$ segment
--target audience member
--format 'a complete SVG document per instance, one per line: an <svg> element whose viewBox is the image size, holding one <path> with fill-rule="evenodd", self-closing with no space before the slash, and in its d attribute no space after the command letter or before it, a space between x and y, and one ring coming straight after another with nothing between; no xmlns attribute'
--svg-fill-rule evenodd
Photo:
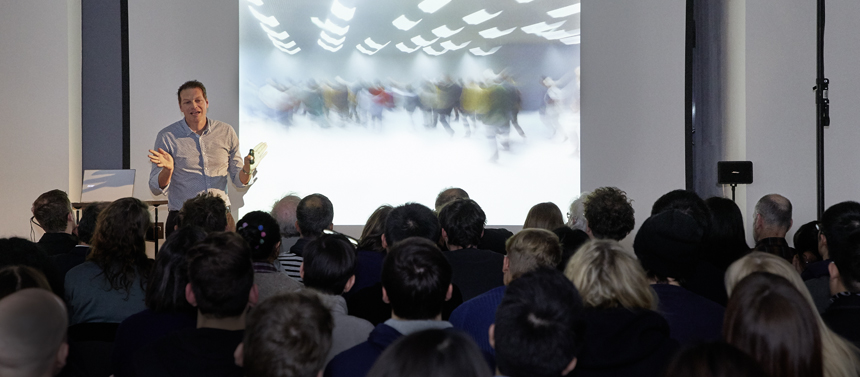
<svg viewBox="0 0 860 377"><path fill-rule="evenodd" d="M385 254L385 248L383 247L382 238L385 231L385 220L393 208L391 205L382 205L373 212L368 219L362 231L356 253L355 283L352 291L357 291L380 282L381 268Z"/></svg>
<svg viewBox="0 0 860 377"><path fill-rule="evenodd" d="M586 231L592 238L603 239L622 240L633 230L635 223L633 207L625 192L615 187L602 187L595 190L587 196L584 202L584 213L587 223Z"/></svg>
<svg viewBox="0 0 860 377"><path fill-rule="evenodd" d="M302 262L302 258L294 253L290 252L290 248L299 240L300 234L296 226L296 211L301 198L293 194L289 194L275 203L271 211L271 215L275 218L279 226L281 234L281 241L280 252L277 260L280 264L280 268L291 277L301 282L299 270Z"/></svg>
<svg viewBox="0 0 860 377"><path fill-rule="evenodd" d="M13 265L0 268L0 299L18 291L29 288L40 288L50 291L51 287L43 273L32 267L21 265Z"/></svg>
<svg viewBox="0 0 860 377"><path fill-rule="evenodd" d="M561 212L557 205L551 202L545 202L534 205L527 214L523 229L536 228L552 231L565 225Z"/></svg>
<svg viewBox="0 0 860 377"><path fill-rule="evenodd" d="M710 231L710 212L705 202L695 192L681 189L676 189L665 194L656 200L652 207L651 216L667 210L678 210L693 217L702 227L705 231L706 236Z"/></svg>
<svg viewBox="0 0 860 377"><path fill-rule="evenodd" d="M557 237L552 233L543 229L523 229L507 241L507 254L504 259L503 270L503 281L505 285L492 289L462 304L451 314L450 321L454 327L465 331L475 340L491 367L495 367L495 355L489 340L487 330L494 320L497 309L505 294L506 288L512 281L529 272L542 267L555 269L561 257L561 249Z"/></svg>
<svg viewBox="0 0 860 377"><path fill-rule="evenodd" d="M119 323L129 316L146 309L144 301L144 291L153 263L147 256L145 250L145 234L151 224L148 205L135 198L122 198L113 202L100 214L92 240L92 249L87 261L71 269L65 276L65 296L70 316L70 324L101 322L112 323Z"/></svg>
<svg viewBox="0 0 860 377"><path fill-rule="evenodd" d="M247 318L244 338L235 351L235 361L238 366L243 366L246 377L317 377L322 373L332 341L332 330L335 325L329 312L316 295L299 292L278 294L262 302L251 311Z"/></svg>
<svg viewBox="0 0 860 377"><path fill-rule="evenodd" d="M326 196L317 193L309 195L302 199L299 203L296 210L296 216L297 220L295 225L300 234L300 239L291 247L290 252L298 256L303 256L304 247L309 241L313 240L322 235L324 230L329 230L333 229L333 222L334 212L332 203Z"/></svg>
<svg viewBox="0 0 860 377"><path fill-rule="evenodd" d="M505 228L485 228L480 242L477 246L478 249L486 250L490 250L501 254L505 254L505 241L514 234ZM440 192L437 197L435 203L435 213L440 213L443 206L458 199L470 199L468 193L464 190L460 188L447 188Z"/></svg>
<svg viewBox="0 0 860 377"><path fill-rule="evenodd" d="M687 280L694 271L696 263L696 254L702 242L703 231L700 225L691 217L677 210L662 212L647 219L636 234L634 245L635 253L647 274L651 286L657 294L659 311L669 323L671 337L685 346L707 341L715 341L720 339L724 312L724 308L718 304L684 288Z"/></svg>
<svg viewBox="0 0 860 377"><path fill-rule="evenodd" d="M480 206L474 201L470 199L462 199L450 203L443 207L439 215L439 220L442 230L442 237L449 250L444 252L453 269L453 284L460 289L464 300L468 300L489 290L503 285L503 270L504 256L488 250L477 249L476 247L480 240L486 220L486 216Z"/></svg>
<svg viewBox="0 0 860 377"><path fill-rule="evenodd" d="M304 261L301 267L301 272L306 287L319 292L321 301L330 312L333 318L334 324L331 347L325 362L329 361L336 355L343 351L359 344L366 340L374 327L371 323L363 319L348 315L347 302L341 295L353 287L355 280L354 272L356 260L355 249L346 237L342 235L323 235L305 245Z"/></svg>
<svg viewBox="0 0 860 377"><path fill-rule="evenodd" d="M579 355L575 374L579 376L616 376L621 375L658 376L679 346L677 341L670 338L670 328L665 319L655 311L657 307L656 295L648 282L645 272L637 260L615 240L593 240L586 244L571 259L564 274L575 284L581 295L584 304L587 325L585 346Z"/></svg>
<svg viewBox="0 0 860 377"><path fill-rule="evenodd" d="M577 357L585 341L585 315L582 301L574 285L559 272L551 268L540 268L522 276L510 284L495 316L495 322L490 328L490 338L496 350L498 363L497 374L512 377L552 377L568 375L577 365Z"/></svg>
<svg viewBox="0 0 860 377"><path fill-rule="evenodd" d="M747 243L744 228L743 216L738 206L732 200L720 197L711 197L705 201L710 213L710 223L711 227L706 239L704 240L702 254L704 261L724 271L736 260L749 253L750 249Z"/></svg>
<svg viewBox="0 0 860 377"><path fill-rule="evenodd" d="M70 251L78 242L77 238L72 234L75 227L75 220L69 198L66 192L56 189L41 194L34 202L31 209L34 217L38 224L45 232L38 242L39 247L43 249L49 256L64 254Z"/></svg>
<svg viewBox="0 0 860 377"><path fill-rule="evenodd" d="M465 199L470 199L468 193L464 190L460 188L446 188L441 191L437 196L435 203L435 211L437 214L441 212L442 208L446 205L456 200Z"/></svg>
<svg viewBox="0 0 860 377"><path fill-rule="evenodd" d="M714 342L695 345L685 349L678 353L668 367L665 377L758 377L767 375L757 361L744 352L729 344L722 342Z"/></svg>
<svg viewBox="0 0 860 377"><path fill-rule="evenodd" d="M753 250L771 253L779 256L791 262L796 254L795 249L791 248L785 239L786 234L793 224L792 215L792 206L790 201L786 198L777 194L769 194L761 198L756 204L753 219L753 238L756 244Z"/></svg>
<svg viewBox="0 0 860 377"><path fill-rule="evenodd" d="M189 281L185 289L185 297L191 305L197 307L197 328L182 329L159 339L140 349L135 358L134 365L137 376L243 376L242 368L235 365L234 352L244 336L245 318L248 308L257 303L258 291L253 282L254 277L250 246L238 235L231 232L213 232L188 252L192 256L188 266Z"/></svg>
<svg viewBox="0 0 860 377"><path fill-rule="evenodd" d="M81 212L81 216L80 221L75 229L77 234L78 244L64 253L54 255L51 257L58 269L60 274L64 278L67 272L76 266L85 262L90 250L90 246L97 222L98 216L110 204L105 202L98 202L87 205Z"/></svg>
<svg viewBox="0 0 860 377"><path fill-rule="evenodd" d="M392 309L391 318L378 326L370 333L368 340L337 355L327 366L325 376L347 376L364 377L381 353L399 337L428 329L442 329L452 327L449 322L441 320L443 303L452 297L452 270L450 264L434 242L418 237L412 237L395 244L390 250L384 261L382 274L383 300L390 303Z"/></svg>
<svg viewBox="0 0 860 377"><path fill-rule="evenodd" d="M463 377L488 377L493 375L487 365L482 362L479 350L472 340L467 336L457 332L431 329L417 332L401 338L396 341L382 353L368 373L368 377L400 377L404 376L417 377L454 376Z"/></svg>
<svg viewBox="0 0 860 377"><path fill-rule="evenodd" d="M818 221L814 220L800 226L795 233L793 237L794 248L798 252L792 263L801 275L804 273L808 265L823 260L818 250Z"/></svg>
<svg viewBox="0 0 860 377"><path fill-rule="evenodd" d="M584 232L587 230L588 222L584 214L584 203L590 192L582 192L578 198L571 202L567 216L567 221L566 225L573 230L580 230Z"/></svg>
<svg viewBox="0 0 860 377"><path fill-rule="evenodd" d="M846 241L852 234L860 229L860 202L846 201L831 206L822 214L819 226L820 231L818 241L819 252L824 260L810 264L804 272L803 278L813 298L820 313L824 313L831 304L832 295L840 292L833 292L833 285L834 281L831 277L832 256L830 250L851 247L846 245Z"/></svg>
<svg viewBox="0 0 860 377"><path fill-rule="evenodd" d="M824 376L823 370L821 333L816 322L812 308L804 302L804 298L785 278L765 272L754 272L738 282L732 292L726 312L723 334L726 341L750 355L760 363L767 376L804 377L819 377Z"/></svg>
<svg viewBox="0 0 860 377"><path fill-rule="evenodd" d="M250 246L255 275L254 279L259 291L259 300L263 300L276 294L302 289L302 284L277 268L274 263L280 252L280 245L281 239L279 227L275 219L267 213L262 211L252 211L243 216L237 223L236 231Z"/></svg>
<svg viewBox="0 0 860 377"><path fill-rule="evenodd" d="M830 328L856 345L860 348L860 323L857 318L860 314L860 231L856 231L839 245L829 244L829 255L833 261L830 265L830 282L832 298L832 303L822 315L824 320ZM860 216L850 220L858 224L852 226L860 225Z"/></svg>
<svg viewBox="0 0 860 377"><path fill-rule="evenodd" d="M117 330L113 347L112 366L115 377L135 376L133 360L134 355L140 348L178 330L196 327L197 311L186 299L185 290L188 283L188 264L189 250L206 237L206 233L202 228L195 226L187 226L173 232L162 245L156 259L145 293L146 309L127 318L122 322Z"/></svg>
<svg viewBox="0 0 860 377"><path fill-rule="evenodd" d="M65 364L68 353L68 345L66 341L66 327L68 323L67 313L61 299L49 291L42 289L25 289L14 293L0 300L0 376L19 377L51 377L59 373Z"/></svg>
<svg viewBox="0 0 860 377"><path fill-rule="evenodd" d="M562 247L562 256L556 268L560 271L563 272L567 264L570 259L580 247L590 240L590 238L586 232L578 229L571 229L567 227L561 227L554 230L553 233L558 237Z"/></svg>
<svg viewBox="0 0 860 377"><path fill-rule="evenodd" d="M231 231L235 228L235 224L230 224L228 217L233 218L228 215L229 210L223 198L215 194L207 192L208 193L202 193L193 198L186 201L178 213L178 224L175 229L192 225L202 227L207 233L212 232Z"/></svg>
<svg viewBox="0 0 860 377"><path fill-rule="evenodd" d="M0 267L13 266L20 265L32 267L42 273L46 278L51 290L58 295L62 295L64 291L63 279L45 251L36 244L28 240L16 237L0 239Z"/></svg>

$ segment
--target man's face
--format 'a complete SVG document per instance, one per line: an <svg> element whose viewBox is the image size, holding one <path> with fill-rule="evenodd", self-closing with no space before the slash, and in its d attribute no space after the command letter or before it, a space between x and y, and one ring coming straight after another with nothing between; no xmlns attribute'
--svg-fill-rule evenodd
<svg viewBox="0 0 860 377"><path fill-rule="evenodd" d="M184 115L187 123L192 124L198 124L206 119L208 107L208 100L204 98L202 90L198 88L189 88L180 92L180 109Z"/></svg>

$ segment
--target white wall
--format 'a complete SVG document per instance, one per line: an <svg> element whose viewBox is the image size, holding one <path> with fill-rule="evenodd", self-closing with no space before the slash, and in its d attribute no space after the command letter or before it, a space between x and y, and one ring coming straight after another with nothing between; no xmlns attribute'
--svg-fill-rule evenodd
<svg viewBox="0 0 860 377"><path fill-rule="evenodd" d="M81 179L80 68L81 55L80 0L57 1L41 0L0 2L0 115L0 127L4 136L0 139L0 173L4 178L0 184L0 208L4 209L0 221L0 236L29 236L28 220L32 215L30 210L32 203L40 193L55 189L66 190L74 202L80 198Z"/></svg>

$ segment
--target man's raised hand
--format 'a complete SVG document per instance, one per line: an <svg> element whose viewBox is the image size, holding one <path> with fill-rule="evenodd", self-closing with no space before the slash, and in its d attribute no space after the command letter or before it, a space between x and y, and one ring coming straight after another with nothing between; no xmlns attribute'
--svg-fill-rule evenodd
<svg viewBox="0 0 860 377"><path fill-rule="evenodd" d="M151 149L149 150L150 154L148 156L151 162L155 164L159 167L166 169L173 172L174 166L174 161L172 156L167 152L161 148L156 151Z"/></svg>

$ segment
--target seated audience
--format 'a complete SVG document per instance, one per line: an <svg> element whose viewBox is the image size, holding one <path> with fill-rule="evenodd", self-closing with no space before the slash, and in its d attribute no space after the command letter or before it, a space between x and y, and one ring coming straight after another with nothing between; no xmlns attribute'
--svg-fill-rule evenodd
<svg viewBox="0 0 860 377"><path fill-rule="evenodd" d="M0 239L0 267L15 266L19 265L31 267L42 273L46 278L51 290L56 294L61 296L64 292L63 278L57 270L56 267L44 250L31 241L16 237Z"/></svg>
<svg viewBox="0 0 860 377"><path fill-rule="evenodd" d="M490 327L491 341L496 350L498 363L497 374L512 377L552 377L568 375L577 366L577 357L585 341L585 316L582 301L574 285L555 269L542 268L528 273L510 284L495 316L495 323Z"/></svg>
<svg viewBox="0 0 860 377"><path fill-rule="evenodd" d="M557 267L558 270L563 272L570 258L582 245L590 239L586 232L588 225L584 213L584 203L586 198L591 192L583 192L580 196L571 203L567 216L568 220L565 227L562 227L552 230L559 238L562 245L562 258Z"/></svg>
<svg viewBox="0 0 860 377"><path fill-rule="evenodd" d="M669 324L671 337L685 346L707 341L715 341L720 339L724 312L724 308L718 304L684 288L687 280L694 271L696 263L696 254L702 243L703 231L698 223L691 217L677 210L662 212L647 219L636 234L634 245L635 253L647 274L649 282L658 296L658 310Z"/></svg>
<svg viewBox="0 0 860 377"><path fill-rule="evenodd" d="M374 285L380 281L382 263L385 255L385 249L382 243L382 239L385 229L385 220L393 208L391 205L382 205L373 212L368 219L362 231L358 245L356 248L356 258L355 281L352 292Z"/></svg>
<svg viewBox="0 0 860 377"><path fill-rule="evenodd" d="M791 262L796 254L795 249L791 248L785 239L785 236L793 224L792 215L792 206L790 201L786 198L777 194L769 194L761 198L756 204L753 219L753 238L756 244L753 250L758 251L766 252L777 255Z"/></svg>
<svg viewBox="0 0 860 377"><path fill-rule="evenodd" d="M503 269L504 256L488 250L477 249L486 220L486 216L480 206L471 199L461 199L450 203L444 206L439 214L439 220L442 230L442 237L448 250L444 252L453 269L453 284L460 289L464 300L468 300L489 290L503 285Z"/></svg>
<svg viewBox="0 0 860 377"><path fill-rule="evenodd" d="M567 216L568 219L566 224L570 229L577 230L586 231L588 224L584 214L584 203L590 192L582 192L578 198L571 202Z"/></svg>
<svg viewBox="0 0 860 377"><path fill-rule="evenodd" d="M325 371L325 376L335 377L342 376L364 377L381 353L398 338L426 329L443 329L452 327L450 323L442 320L442 308L445 301L452 297L452 270L450 264L434 242L418 237L412 237L395 244L390 250L384 261L382 274L383 300L391 304L391 318L378 326L370 333L368 340L335 356L328 365Z"/></svg>
<svg viewBox="0 0 860 377"><path fill-rule="evenodd" d="M488 377L493 375L487 365L481 361L480 353L477 347L469 337L457 332L431 329L417 332L400 338L383 352L368 373L368 377L400 377L404 376L419 377L451 376L466 377Z"/></svg>
<svg viewBox="0 0 860 377"><path fill-rule="evenodd" d="M371 323L363 319L348 315L347 302L341 295L352 288L355 281L354 273L356 257L354 248L347 238L342 235L323 235L305 245L304 261L301 267L301 274L307 287L320 293L320 298L322 302L332 315L334 323L331 348L325 361L329 361L336 355L345 350L364 342L374 327Z"/></svg>
<svg viewBox="0 0 860 377"><path fill-rule="evenodd" d="M832 254L829 250L844 248L849 237L860 229L860 202L846 201L834 205L825 210L821 217L819 225L818 246L823 259L822 261L810 264L804 272L803 278L815 302L819 312L823 314L832 302L832 296L840 292L832 292L833 288L832 283L839 282L831 277Z"/></svg>
<svg viewBox="0 0 860 377"><path fill-rule="evenodd" d="M745 277L754 272L768 272L782 277L789 281L801 294L810 307L815 309L814 301L800 277L788 262L781 257L763 252L753 252L731 265L726 274L725 279L727 290L730 294L737 283ZM850 343L835 333L826 325L817 311L812 310L821 333L824 375L830 377L853 375L860 375L860 351Z"/></svg>
<svg viewBox="0 0 860 377"><path fill-rule="evenodd" d="M67 253L78 244L77 238L72 234L75 227L75 219L69 198L66 192L56 189L41 194L34 202L31 209L38 226L42 228L45 232L38 242L39 247L43 249L49 256L59 255Z"/></svg>
<svg viewBox="0 0 860 377"><path fill-rule="evenodd" d="M808 265L823 260L818 249L818 221L814 220L800 226L795 233L793 237L794 248L798 253L792 262L800 274L805 274Z"/></svg>
<svg viewBox="0 0 860 377"><path fill-rule="evenodd" d="M112 370L116 377L134 376L133 356L140 348L177 330L196 327L197 311L185 298L185 289L188 283L188 264L189 250L207 236L204 230L196 226L187 226L173 232L162 245L156 259L145 293L146 309L127 318L121 323L116 333L112 357Z"/></svg>
<svg viewBox="0 0 860 377"><path fill-rule="evenodd" d="M821 332L814 317L814 312L799 292L785 278L765 272L754 272L738 282L732 291L726 313L723 333L725 341L750 355L759 362L767 376L796 377L824 377L823 369Z"/></svg>
<svg viewBox="0 0 860 377"><path fill-rule="evenodd" d="M598 239L610 239L619 241L625 238L633 229L635 225L634 211L631 202L624 191L614 187L602 187L595 190L586 197L583 204L584 214L587 223L586 232L590 237Z"/></svg>
<svg viewBox="0 0 860 377"><path fill-rule="evenodd" d="M822 315L822 317L829 327L839 334L860 347L860 309L860 230L855 232L843 242L838 245L829 244L829 250L830 256L833 261L830 266L832 303ZM860 224L860 216L852 220Z"/></svg>
<svg viewBox="0 0 860 377"><path fill-rule="evenodd" d="M266 212L260 211L252 211L243 216L237 223L236 232L249 244L254 268L254 281L259 291L259 300L263 300L276 294L302 289L302 284L281 271L273 264L280 252L280 245L281 239L279 226L274 218Z"/></svg>
<svg viewBox="0 0 860 377"><path fill-rule="evenodd" d="M261 302L247 317L244 339L235 350L235 363L244 368L244 376L251 377L317 377L322 373L332 340L333 320L328 310L316 295L299 292L279 294Z"/></svg>
<svg viewBox="0 0 860 377"><path fill-rule="evenodd" d="M231 231L235 228L235 224L231 224L229 220L233 217L228 215L228 209L225 200L218 195L211 193L201 193L195 197L186 201L178 213L178 223L175 229L191 225L198 226L208 233L211 232ZM169 231L172 233L173 229Z"/></svg>
<svg viewBox="0 0 860 377"><path fill-rule="evenodd" d="M59 373L65 364L69 349L66 340L67 313L61 299L49 291L42 289L23 289L0 300L0 376L19 377L51 377Z"/></svg>
<svg viewBox="0 0 860 377"><path fill-rule="evenodd" d="M289 250L298 240L300 235L296 226L296 210L301 198L295 195L291 194L284 197L275 203L271 211L271 215L276 219L280 228L281 236L281 241L280 252L277 260L280 264L280 268L291 277L301 282L299 270L303 259Z"/></svg>
<svg viewBox="0 0 860 377"><path fill-rule="evenodd" d="M234 352L244 337L245 317L249 307L256 304L258 296L257 289L253 282L254 277L250 247L240 236L231 232L213 232L188 252L192 256L188 265L189 282L185 289L185 297L189 303L197 308L197 327L179 330L159 339L140 349L134 359L134 366L137 376L243 376L242 368L235 365Z"/></svg>
<svg viewBox="0 0 860 377"><path fill-rule="evenodd" d="M129 316L145 309L144 291L154 262L146 256L145 234L151 223L148 205L135 198L122 198L111 203L99 217L92 240L91 252L87 261L71 269L65 276L65 296L69 312L71 325L82 323L119 323Z"/></svg>
<svg viewBox="0 0 860 377"><path fill-rule="evenodd" d="M332 203L326 196L316 193L307 196L300 201L296 210L296 216L297 220L295 225L300 235L300 239L291 247L290 252L300 257L303 256L304 245L322 235L324 230L329 230L333 229L333 222L334 212Z"/></svg>
<svg viewBox="0 0 860 377"><path fill-rule="evenodd" d="M552 268L556 267L561 257L561 250L557 237L552 233L543 229L526 229L519 232L507 241L507 254L504 259L503 270L503 281L505 285L492 289L462 304L451 314L450 321L454 327L467 332L477 343L491 367L495 368L494 353L489 340L487 330L494 320L497 308L505 295L506 286L524 274L541 267Z"/></svg>
<svg viewBox="0 0 860 377"><path fill-rule="evenodd" d="M51 287L43 273L36 269L28 266L20 265L12 265L0 268L0 299L18 291L29 288L40 288L50 291Z"/></svg>
<svg viewBox="0 0 860 377"><path fill-rule="evenodd" d="M731 263L749 253L750 249L746 241L743 216L738 206L732 200L720 197L711 197L705 201L710 213L710 230L703 244L703 260L724 272Z"/></svg>
<svg viewBox="0 0 860 377"><path fill-rule="evenodd" d="M668 366L665 377L757 377L764 376L765 372L755 359L731 345L723 342L715 342L694 345L679 352Z"/></svg>
<svg viewBox="0 0 860 377"><path fill-rule="evenodd" d="M501 254L505 254L505 243L507 239L511 237L513 233L506 229L502 228L485 228L480 242L477 246L478 249L486 250L490 250ZM460 188L448 188L441 191L438 195L435 202L435 213L439 214L444 206L449 203L459 199L470 199L468 193L464 190Z"/></svg>
<svg viewBox="0 0 860 377"><path fill-rule="evenodd" d="M98 202L87 205L82 211L80 221L75 229L77 234L78 244L65 253L53 255L52 259L56 265L63 279L67 272L76 266L85 262L90 250L90 246L99 214L110 204L106 202Z"/></svg>
<svg viewBox="0 0 860 377"><path fill-rule="evenodd" d="M634 256L614 240L593 240L585 245L571 259L564 273L578 288L585 307L585 316L587 324L585 345L578 357L575 376L617 376L621 375L652 376L660 375L670 358L679 347L678 342L670 337L670 327L664 318L658 313L656 295L649 285L645 272Z"/></svg>
<svg viewBox="0 0 860 377"><path fill-rule="evenodd" d="M552 231L561 227L564 226L564 221L560 210L557 205L551 202L545 202L534 205L529 211L524 222L523 229L536 228Z"/></svg>

